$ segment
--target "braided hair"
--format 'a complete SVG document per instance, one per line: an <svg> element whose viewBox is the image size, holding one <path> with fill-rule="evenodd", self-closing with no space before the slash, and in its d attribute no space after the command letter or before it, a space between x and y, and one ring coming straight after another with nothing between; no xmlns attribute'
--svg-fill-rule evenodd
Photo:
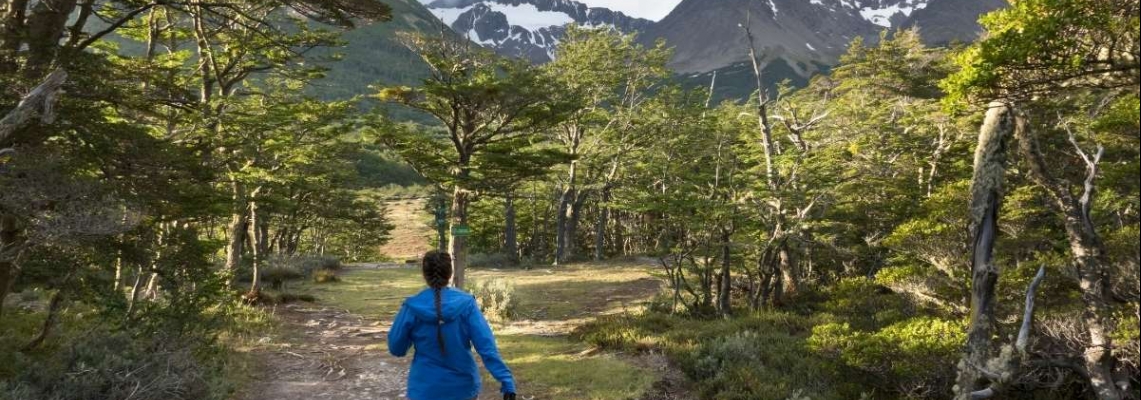
<svg viewBox="0 0 1141 400"><path fill-rule="evenodd" d="M448 286L453 273L451 257L449 253L440 251L430 251L424 255L422 262L422 272L425 280L429 287L433 289L437 319L437 340L442 353L446 355L447 353L444 339L442 335L442 326L444 322L442 315L442 289Z"/></svg>

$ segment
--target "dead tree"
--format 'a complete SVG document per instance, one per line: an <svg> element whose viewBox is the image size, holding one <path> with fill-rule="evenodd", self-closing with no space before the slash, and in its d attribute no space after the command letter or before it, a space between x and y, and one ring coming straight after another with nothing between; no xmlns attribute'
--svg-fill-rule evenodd
<svg viewBox="0 0 1141 400"><path fill-rule="evenodd" d="M37 86L20 100L17 106L6 114L0 121L0 146L7 145L10 135L17 130L31 123L37 119L42 123L48 124L54 121L54 105L63 85L67 78L67 73L61 69L57 69L50 74Z"/></svg>
<svg viewBox="0 0 1141 400"><path fill-rule="evenodd" d="M1104 148L1099 145L1092 156L1083 150L1068 125L1064 125L1075 151L1086 166L1086 176L1081 186L1080 196L1075 196L1068 182L1052 175L1039 147L1035 133L1029 129L1020 129L1018 133L1020 151L1029 165L1029 177L1039 186L1046 190L1052 200L1052 207L1061 215L1078 275L1084 307L1082 317L1089 339L1082 357L1092 388L1100 400L1119 400L1124 396L1113 380L1113 367L1112 342L1110 336L1109 279L1105 247L1091 217L1092 203L1096 187L1095 182Z"/></svg>
<svg viewBox="0 0 1141 400"><path fill-rule="evenodd" d="M1005 346L1001 349L998 356L990 361L986 366L978 365L974 367L991 382L990 386L969 393L969 398L973 400L989 399L1008 390L1013 382L1019 378L1022 365L1029 360L1028 348L1030 335L1033 323L1033 316L1037 289L1046 276L1045 267L1040 267L1035 277L1028 287L1025 300L1025 306L1021 325L1013 347ZM988 368L996 368L992 370Z"/></svg>
<svg viewBox="0 0 1141 400"><path fill-rule="evenodd" d="M991 339L994 335L996 322L995 311L996 295L995 291L999 270L993 259L993 252L998 233L998 222L1003 196L1003 187L1007 163L1007 144L1015 129L1016 123L1015 112L1011 104L991 103L980 131L974 161L974 173L972 178L969 231L973 240L971 266L972 275L970 315L965 354L960 362L956 388L956 400L970 399L975 388L984 386L988 378L983 369L990 357Z"/></svg>

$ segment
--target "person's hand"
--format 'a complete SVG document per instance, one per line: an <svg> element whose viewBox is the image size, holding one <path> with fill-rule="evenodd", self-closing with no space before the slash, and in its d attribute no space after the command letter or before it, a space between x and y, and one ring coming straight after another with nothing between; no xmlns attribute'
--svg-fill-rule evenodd
<svg viewBox="0 0 1141 400"><path fill-rule="evenodd" d="M510 392L506 393L504 393L504 395L503 399L506 400L516 400L516 393Z"/></svg>

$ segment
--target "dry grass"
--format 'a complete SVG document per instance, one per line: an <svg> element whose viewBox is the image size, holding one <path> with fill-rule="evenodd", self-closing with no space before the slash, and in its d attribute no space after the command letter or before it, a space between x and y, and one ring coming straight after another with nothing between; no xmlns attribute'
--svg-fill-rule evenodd
<svg viewBox="0 0 1141 400"><path fill-rule="evenodd" d="M395 228L391 233L391 240L380 248L381 253L397 262L412 258L417 258L426 251L431 250L430 239L435 234L430 225L432 217L425 209L427 200L421 199L413 200L397 200L386 203L389 212L388 217Z"/></svg>

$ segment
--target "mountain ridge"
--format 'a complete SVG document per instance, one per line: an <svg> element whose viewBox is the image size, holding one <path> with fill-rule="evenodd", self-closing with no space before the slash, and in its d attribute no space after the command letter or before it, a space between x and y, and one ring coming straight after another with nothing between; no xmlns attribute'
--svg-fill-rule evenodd
<svg viewBox="0 0 1141 400"><path fill-rule="evenodd" d="M552 60L559 40L565 33L565 25L572 23L588 27L610 26L624 34L648 30L655 22L645 19L632 17L620 12L601 7L591 7L574 0L436 0L427 4L427 8L446 25L456 32L483 46L491 48L504 55L523 58L535 63L543 63Z"/></svg>

